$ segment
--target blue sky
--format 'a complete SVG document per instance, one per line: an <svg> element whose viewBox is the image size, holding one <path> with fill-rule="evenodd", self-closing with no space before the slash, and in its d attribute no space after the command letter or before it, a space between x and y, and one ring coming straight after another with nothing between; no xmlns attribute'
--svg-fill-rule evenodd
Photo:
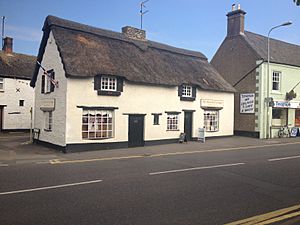
<svg viewBox="0 0 300 225"><path fill-rule="evenodd" d="M226 13L230 11L233 3L240 3L243 10L247 12L245 22L245 29L263 35L267 35L269 29L274 26L289 20L293 21L293 25L274 30L271 37L296 44L300 45L300 6L297 7L292 0L245 0L235 1L223 0L219 1L201 0L149 0L146 4L148 12L145 16L143 26L147 33L147 39L179 47L202 52L210 59L214 54L221 43L225 39L227 20ZM5 36L10 36L14 38L14 51L20 53L33 55L37 55L38 50L42 34L41 30L46 16L53 15L85 24L120 32L122 27L127 25L140 27L139 4L142 1L136 0L88 0L84 1L70 0L0 0L0 16L6 16L5 31Z"/></svg>

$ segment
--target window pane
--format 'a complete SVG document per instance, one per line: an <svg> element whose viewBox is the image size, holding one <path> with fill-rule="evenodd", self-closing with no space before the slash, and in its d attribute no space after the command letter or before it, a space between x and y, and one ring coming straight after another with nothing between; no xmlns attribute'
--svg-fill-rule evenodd
<svg viewBox="0 0 300 225"><path fill-rule="evenodd" d="M88 136L83 133L82 137L85 139L106 138L112 138L113 136L113 112L111 111L100 110L97 110L93 111L85 111L83 112L82 121L82 131L88 131Z"/></svg>

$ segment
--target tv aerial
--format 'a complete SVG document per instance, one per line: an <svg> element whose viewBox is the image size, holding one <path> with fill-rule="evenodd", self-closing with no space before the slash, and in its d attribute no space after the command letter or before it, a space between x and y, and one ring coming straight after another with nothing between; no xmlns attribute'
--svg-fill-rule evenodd
<svg viewBox="0 0 300 225"><path fill-rule="evenodd" d="M150 0L144 0L146 1L142 1L140 4L140 16L141 22L140 20L141 24L141 31L143 27L143 16L148 12L150 11L148 10L144 11L144 7L145 9L146 7L145 3L149 1Z"/></svg>

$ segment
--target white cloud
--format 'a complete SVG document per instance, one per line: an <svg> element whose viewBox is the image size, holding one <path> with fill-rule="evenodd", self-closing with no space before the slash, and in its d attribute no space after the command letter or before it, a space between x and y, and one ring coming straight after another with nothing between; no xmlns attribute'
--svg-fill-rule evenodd
<svg viewBox="0 0 300 225"><path fill-rule="evenodd" d="M35 29L27 27L14 26L10 25L6 25L5 28L5 36L9 36L15 39L24 40L22 41L27 41L40 42L40 41L42 37L42 31Z"/></svg>

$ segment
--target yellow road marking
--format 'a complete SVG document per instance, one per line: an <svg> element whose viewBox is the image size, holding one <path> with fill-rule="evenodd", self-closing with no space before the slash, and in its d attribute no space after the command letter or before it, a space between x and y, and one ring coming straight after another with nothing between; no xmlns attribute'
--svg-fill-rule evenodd
<svg viewBox="0 0 300 225"><path fill-rule="evenodd" d="M286 219L298 216L299 214L300 216L300 212L295 212L290 214L286 214L288 213L300 209L300 205L296 205L294 206L278 210L264 214L255 216L241 220L226 224L224 225L258 225L269 224L280 221Z"/></svg>
<svg viewBox="0 0 300 225"><path fill-rule="evenodd" d="M280 146L291 145L300 144L300 142L294 142L292 143L271 144L268 145L250 146L235 147L229 148L225 148L206 150L186 151L182 152L164 153L155 154L149 155L137 155L118 157L98 158L78 160L61 160L57 159L49 160L50 165L51 164L58 164L77 163L91 162L100 161L108 161L112 160L129 159L143 158L150 157L158 157L169 156L182 155L189 154L204 153L213 152L230 151L246 149L254 149L260 147L265 147Z"/></svg>

